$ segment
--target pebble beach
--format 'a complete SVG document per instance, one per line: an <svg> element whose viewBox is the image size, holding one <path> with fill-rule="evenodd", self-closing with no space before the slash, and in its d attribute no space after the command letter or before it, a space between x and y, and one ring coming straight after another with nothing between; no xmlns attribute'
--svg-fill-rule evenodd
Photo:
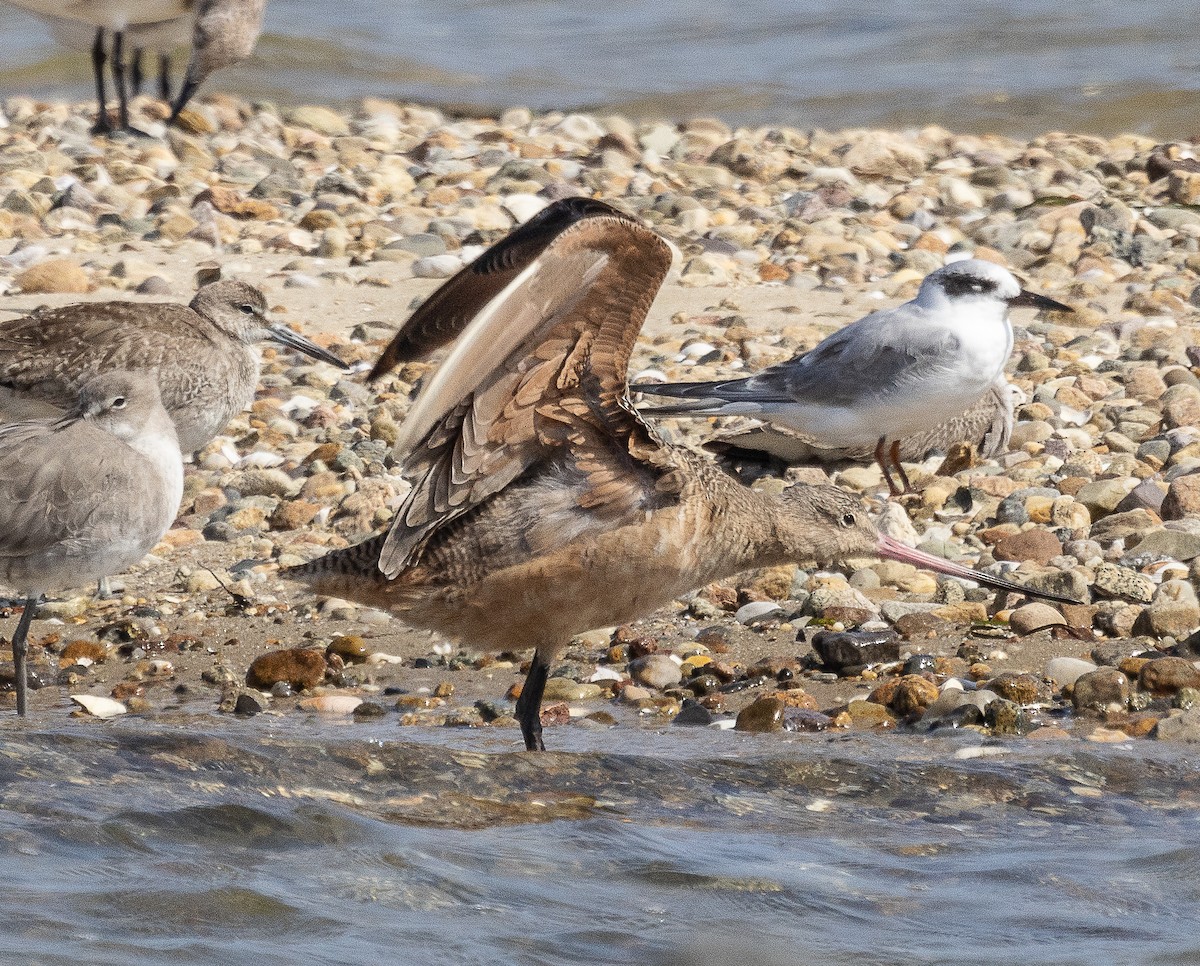
<svg viewBox="0 0 1200 966"><path fill-rule="evenodd" d="M796 130L511 109L496 117L456 117L428 107L368 99L352 109L252 103L213 95L166 130L162 105L140 98L132 120L148 136L92 138L92 106L11 97L0 103L0 323L42 305L113 300L184 302L219 273L261 286L274 315L353 365L349 373L267 348L257 402L188 465L179 521L105 601L84 587L42 603L32 630L30 716L14 718L7 647L0 654L0 851L6 862L0 961L57 964L336 963L392 960L401 948L429 963L829 964L1195 962L1197 768L1190 752L1200 737L1200 355L1200 167L1187 144L1055 133L1028 140L941 130ZM1009 378L1020 392L1010 452L983 462L960 452L908 467L916 492L890 502L876 465L733 465L756 488L827 480L869 498L882 531L919 547L1081 602L1057 607L866 559L827 572L798 564L707 587L640 623L580 635L553 669L542 710L549 754L526 755L512 710L529 653L488 654L405 627L382 612L306 594L278 571L383 529L405 487L390 447L428 364L409 364L374 387L364 375L398 324L444 280L555 197L598 196L643 219L678 249L676 268L656 300L630 366L631 381L707 379L781 362L866 312L912 298L922 277L959 253L1000 261L1073 314L1017 312ZM661 422L670 440L697 448L739 422ZM21 601L0 599L0 626L10 635Z"/></svg>
<svg viewBox="0 0 1200 966"><path fill-rule="evenodd" d="M389 448L425 365L410 365L374 389L362 373L414 305L479 252L552 199L580 193L601 197L639 216L674 243L680 255L640 340L630 379L702 379L782 361L867 311L911 298L921 278L958 251L1009 265L1032 288L1076 308L1044 318L1018 311L1010 379L1022 393L1010 452L991 462L929 460L913 474L916 492L882 511L882 529L923 548L1082 602L1064 607L1004 598L892 562L853 561L838 573L784 567L707 588L647 621L579 637L547 689L547 721L617 728L690 723L757 731L972 729L979 734L1109 742L1200 739L1198 560L1200 556L1200 357L1195 349L1200 249L1200 166L1186 146L1053 133L1030 141L943 131L733 129L712 118L673 124L512 109L498 118L453 118L431 108L369 100L351 112L310 105L283 109L216 96L167 132L158 105L143 99L135 122L151 136L95 141L87 106L7 99L0 121L0 292L9 318L41 305L105 299L185 300L217 271L260 284L277 315L358 367L349 375L268 352L259 400L189 467L179 521L110 603L81 594L43 604L34 631L35 714L171 717L224 712L392 718L401 726L513 727L512 700L527 654L481 655L340 600L313 600L278 578L278 569L383 529L404 486ZM871 496L882 489L877 466L752 471L756 487L825 480ZM669 438L698 445L721 425L662 424Z"/></svg>

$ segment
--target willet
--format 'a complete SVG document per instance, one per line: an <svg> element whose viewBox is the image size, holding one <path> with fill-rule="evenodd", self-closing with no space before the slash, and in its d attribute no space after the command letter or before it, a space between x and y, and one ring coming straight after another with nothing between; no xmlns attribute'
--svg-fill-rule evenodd
<svg viewBox="0 0 1200 966"><path fill-rule="evenodd" d="M254 400L261 361L255 343L268 339L344 369L349 368L333 354L281 324L271 321L263 292L240 280L221 280L201 288L189 304L120 302L81 303L53 309L40 309L21 319L0 323L0 418L7 420L44 416L67 409L85 382L99 372L116 369L150 372L157 378L164 406L176 424L180 447L187 454L202 448Z"/></svg>
<svg viewBox="0 0 1200 966"><path fill-rule="evenodd" d="M965 444L969 452L982 459L989 459L1007 450L1012 430L1015 389L1002 374L975 403L964 412L927 431L903 437L899 442L899 459L905 462L920 462L932 453L947 453L958 444ZM778 460L788 464L839 464L871 461L876 447L869 445L830 447L788 428L770 423L725 432L705 445L706 449L729 456L745 456Z"/></svg>
<svg viewBox="0 0 1200 966"><path fill-rule="evenodd" d="M892 495L899 492L888 467L895 468L906 492L910 485L898 458L902 438L929 431L969 409L1002 373L1012 349L1013 335L1008 318L1009 307L1026 306L1043 310L1072 311L1067 305L1024 290L1008 270L984 260L970 259L952 263L926 276L915 299L898 307L874 312L830 335L809 352L746 378L698 383L638 384L634 390L683 400L647 411L656 416L748 415L798 432L827 448L872 445Z"/></svg>
<svg viewBox="0 0 1200 966"><path fill-rule="evenodd" d="M262 29L266 0L197 0L192 34L190 58L180 91L172 107L169 123L174 122L204 80L214 71L241 62L252 54Z"/></svg>
<svg viewBox="0 0 1200 966"><path fill-rule="evenodd" d="M98 101L98 115L94 130L101 134L113 130L107 115L107 100L104 73L105 62L109 61L118 100L119 129L129 130L128 93L126 78L125 40L128 29L145 25L161 25L187 16L193 0L76 0L5 0L10 3L46 18L73 21L83 25L89 33L95 31L91 46ZM111 47L106 45L106 31L112 35Z"/></svg>
<svg viewBox="0 0 1200 966"><path fill-rule="evenodd" d="M629 402L625 372L633 344L673 259L668 244L638 221L603 203L575 197L552 204L449 280L410 317L376 365L371 376L456 340L453 349L425 384L402 426L396 448L412 486L387 533L283 572L316 590L388 609L407 623L493 650L535 649L516 709L527 750L542 749L540 704L551 660L575 633L642 618L691 589L744 570L795 561L833 561L875 553L1020 593L1022 588L908 548L875 531L860 500L832 486L794 486L775 496L742 486L700 455L663 445Z"/></svg>
<svg viewBox="0 0 1200 966"><path fill-rule="evenodd" d="M157 385L149 375L115 371L94 378L81 389L76 407L64 418L0 424L0 582L26 594L25 606L12 640L18 715L26 712L26 658L28 630L39 598L44 591L77 586L118 572L141 560L171 525L181 501L183 482L182 459L172 421L161 404Z"/></svg>

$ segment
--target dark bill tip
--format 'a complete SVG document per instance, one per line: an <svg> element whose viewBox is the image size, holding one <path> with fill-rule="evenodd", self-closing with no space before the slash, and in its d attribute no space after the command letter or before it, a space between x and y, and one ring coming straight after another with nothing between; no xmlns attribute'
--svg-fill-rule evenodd
<svg viewBox="0 0 1200 966"><path fill-rule="evenodd" d="M343 370L349 370L350 366L334 354L301 335L282 325L277 324L269 327L268 332L268 338L285 346L335 366Z"/></svg>
<svg viewBox="0 0 1200 966"><path fill-rule="evenodd" d="M1046 311L1074 312L1072 308L1051 298L1023 289L1017 296L1009 301L1010 307L1028 307Z"/></svg>
<svg viewBox="0 0 1200 966"><path fill-rule="evenodd" d="M1062 604L1079 604L1083 602L1071 598L1026 587L1003 578L991 576L953 562L904 545L893 539L880 534L876 546L876 552L880 557L910 564L958 578L970 580L993 589L1013 592Z"/></svg>

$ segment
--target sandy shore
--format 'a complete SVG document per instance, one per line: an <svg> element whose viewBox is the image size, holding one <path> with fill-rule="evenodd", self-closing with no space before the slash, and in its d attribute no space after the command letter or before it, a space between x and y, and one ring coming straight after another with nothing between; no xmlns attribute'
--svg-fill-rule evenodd
<svg viewBox="0 0 1200 966"><path fill-rule="evenodd" d="M85 299L187 300L210 268L260 284L279 316L363 367L347 377L268 352L259 402L196 459L177 526L109 603L66 594L34 625L35 715L68 714L71 694L113 695L132 713L160 717L256 708L291 715L301 706L397 716L401 724L511 725L509 693L525 656L480 656L346 603L315 600L277 579L277 567L381 529L402 486L387 447L423 367L409 366L376 394L360 374L412 307L472 256L554 197L583 193L605 198L643 217L679 248L678 269L657 299L630 371L693 379L778 362L866 312L911 297L921 277L959 250L1007 263L1037 290L1076 307L1076 315L1044 319L1020 312L1011 378L1025 392L1011 454L944 478L935 458L915 473L919 491L889 525L928 548L992 567L1001 558L1018 565L1018 577L1093 601L1074 609L1030 609L893 565L856 561L839 575L786 568L716 586L632 628L586 635L570 649L555 689L577 719L667 725L687 700L721 720L758 701L744 724L801 729L957 724L998 732L1104 740L1197 734L1190 707L1200 683L1188 637L1200 627L1193 560L1200 558L1200 394L1193 297L1200 265L1200 168L1187 151L1131 136L1108 140L1052 134L1028 143L945 132L734 130L706 118L678 126L513 110L500 119L451 119L425 108L369 101L349 114L312 106L282 113L220 98L185 115L186 131L163 132L157 107L143 100L138 123L154 136L106 143L89 137L85 106L5 101L0 148L0 318ZM811 667L812 634L862 625L897 632L900 656L929 658L845 678ZM256 657L283 648L327 648L343 637L318 679L248 689L247 672ZM791 470L878 497L877 468ZM685 661L678 674L629 684L630 660L650 651ZM739 606L772 600L779 609L752 621ZM714 426L678 427L675 437L700 442ZM1081 699L1069 683L1086 671L1094 688ZM1090 661L1094 667L1048 663L1057 656Z"/></svg>

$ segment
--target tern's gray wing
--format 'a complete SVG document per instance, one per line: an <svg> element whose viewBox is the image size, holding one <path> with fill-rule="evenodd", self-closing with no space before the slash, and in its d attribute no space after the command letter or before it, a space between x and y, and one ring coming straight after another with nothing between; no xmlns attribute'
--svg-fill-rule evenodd
<svg viewBox="0 0 1200 966"><path fill-rule="evenodd" d="M1001 375L977 401L961 414L927 431L905 436L900 441L899 455L903 462L919 462L934 452L945 453L956 443L969 443L981 458L989 459L1007 450L1013 424L1013 395L1007 380ZM763 422L761 413L741 419L740 423L705 445L706 449L721 454L760 453L788 464L870 462L874 457L875 446L871 445L828 446L803 433L778 423Z"/></svg>
<svg viewBox="0 0 1200 966"><path fill-rule="evenodd" d="M920 324L917 318L898 319L891 312L869 316L831 335L809 352L793 360L767 369L746 380L744 390L749 398L759 397L766 401L808 403L826 406L852 405L866 397L880 398L903 393L906 386L928 380L945 368L945 360L956 355L961 342L954 334L943 329L932 329Z"/></svg>
<svg viewBox="0 0 1200 966"><path fill-rule="evenodd" d="M853 405L871 397L876 399L903 393L906 386L936 377L948 356L953 358L960 345L958 337L942 328L929 328L917 314L885 309L857 321L826 338L811 351L746 378L702 383L640 384L633 387L636 391L696 400L695 404L678 404L653 411L660 414L715 412L718 405L734 403L769 407L780 404Z"/></svg>

